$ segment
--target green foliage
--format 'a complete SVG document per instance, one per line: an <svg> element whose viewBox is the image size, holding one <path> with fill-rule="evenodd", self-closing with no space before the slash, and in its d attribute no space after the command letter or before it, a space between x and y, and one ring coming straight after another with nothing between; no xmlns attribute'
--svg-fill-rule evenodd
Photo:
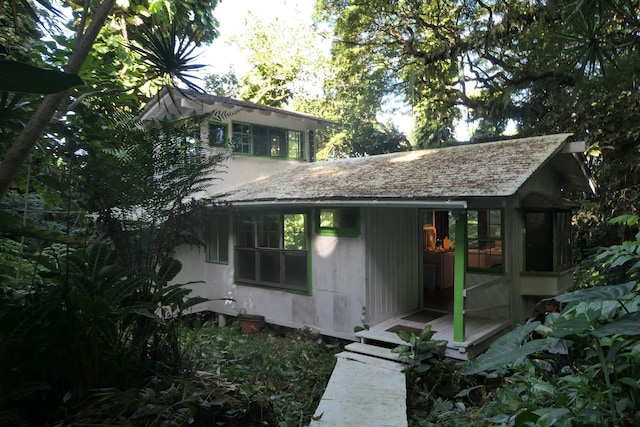
<svg viewBox="0 0 640 427"><path fill-rule="evenodd" d="M72 88L83 84L79 76L54 70L43 69L12 61L0 61L0 92L6 91L45 94L55 93Z"/></svg>
<svg viewBox="0 0 640 427"><path fill-rule="evenodd" d="M337 344L323 342L319 336L307 333L303 330L287 332L276 329L271 333L263 333L252 335L242 335L235 324L228 328L216 329L205 327L187 332L185 354L194 364L195 369L216 374L226 386L223 390L233 390L236 403L228 408L228 414L238 418L238 425L259 425L298 426L307 425L321 397L335 363L335 354L341 349Z"/></svg>
<svg viewBox="0 0 640 427"><path fill-rule="evenodd" d="M85 248L74 250L66 249L41 258L42 283L22 284L5 279L1 282L0 315L0 356L3 381L0 402L0 417L7 423L41 423L55 419L63 403L70 409L88 397L88 391L95 388L120 386L147 377L151 371L177 370L182 364L177 344L178 313L203 300L188 298L189 291L182 285L165 286L166 281L174 277L179 268L176 261L168 260L157 272L127 269L118 264L116 254L107 244L95 243Z"/></svg>
<svg viewBox="0 0 640 427"><path fill-rule="evenodd" d="M538 425L564 425L605 424L610 420L617 424L627 425L636 423L640 417L635 404L640 396L637 378L640 373L638 367L640 320L638 286L634 281L620 285L594 287L574 291L554 298L567 305L559 319L548 327L540 328L538 322L529 322L496 341L487 352L468 364L460 371L464 375L504 376L509 385L497 389L484 397L485 405L476 416L485 421L516 425L528 422ZM545 336L560 338L569 342L571 365L555 371L549 361L553 356L541 352L547 345ZM462 415L460 410L449 407L437 414L438 418L451 420ZM530 339L536 328L544 337ZM466 408L466 417L475 412Z"/></svg>
<svg viewBox="0 0 640 427"><path fill-rule="evenodd" d="M307 426L320 399L335 362L334 354L340 349L337 345L324 343L300 332L245 335L234 325L228 328L217 328L204 317L199 316L192 321L191 326L180 328L180 350L185 357L184 372L177 374L153 375L138 388L104 388L94 391L93 395L80 410L66 419L67 423L82 424L153 426L157 425L236 426L262 425L277 426Z"/></svg>
<svg viewBox="0 0 640 427"><path fill-rule="evenodd" d="M553 298L565 306L559 318L546 327L537 322L530 321L495 341L487 352L462 367L459 373L472 384L458 392L453 400L437 399L429 405L409 409L411 413L425 414L419 418L417 425L455 426L460 425L564 425L636 425L640 420L640 412L637 408L640 390L637 378L640 377L640 290L635 280L617 285L589 286ZM619 268L627 268L627 277L635 272L636 252L629 252L630 241L601 250L601 255L594 258L607 265L620 264L614 269L602 269L602 277L606 282L617 276ZM567 365L557 356L545 352L550 337L564 340L569 350ZM635 215L626 215L614 219L613 223L622 223L635 227L639 224Z"/></svg>
<svg viewBox="0 0 640 427"><path fill-rule="evenodd" d="M507 368L511 368L530 363L526 356L545 350L549 347L549 343L543 339L528 341L529 335L540 326L540 322L528 322L527 324L521 325L508 334L501 337L492 344L489 350L478 357L470 364L460 371L462 375L472 375L490 371L503 371Z"/></svg>
<svg viewBox="0 0 640 427"><path fill-rule="evenodd" d="M434 333L431 329L431 325L427 325L417 336L411 332L400 330L395 333L406 343L391 350L399 355L400 360L408 364L405 373L407 380L409 416L413 422L417 422L426 417L431 409L443 398L450 398L458 391L459 379L457 374L445 360L446 341L432 339Z"/></svg>

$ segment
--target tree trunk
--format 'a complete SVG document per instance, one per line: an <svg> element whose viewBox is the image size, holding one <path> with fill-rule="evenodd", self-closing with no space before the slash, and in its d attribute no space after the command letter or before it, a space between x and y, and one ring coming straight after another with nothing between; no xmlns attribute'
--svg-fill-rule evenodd
<svg viewBox="0 0 640 427"><path fill-rule="evenodd" d="M68 95L68 90L54 94L48 95L38 107L23 130L6 153L0 164L0 200L4 197L20 168L28 156L31 150L38 140L58 109L63 99ZM115 0L105 0L97 10L86 31L79 30L75 46L68 63L64 70L69 73L78 74L89 53L96 38L115 4Z"/></svg>

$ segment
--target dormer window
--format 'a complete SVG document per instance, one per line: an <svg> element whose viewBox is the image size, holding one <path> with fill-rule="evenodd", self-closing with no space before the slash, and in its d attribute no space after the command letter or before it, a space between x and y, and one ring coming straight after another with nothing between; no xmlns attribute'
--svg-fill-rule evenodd
<svg viewBox="0 0 640 427"><path fill-rule="evenodd" d="M287 159L304 160L305 156L303 132L294 130L242 123L232 123L232 149L234 153L255 156Z"/></svg>

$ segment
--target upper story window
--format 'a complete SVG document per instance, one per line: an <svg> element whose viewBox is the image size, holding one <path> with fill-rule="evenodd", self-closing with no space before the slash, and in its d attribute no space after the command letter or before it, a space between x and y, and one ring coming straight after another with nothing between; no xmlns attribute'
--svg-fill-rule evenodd
<svg viewBox="0 0 640 427"><path fill-rule="evenodd" d="M525 272L560 272L572 266L571 212L566 210L543 210L539 211L528 211L524 213L525 231Z"/></svg>
<svg viewBox="0 0 640 427"><path fill-rule="evenodd" d="M503 230L502 209L483 209L481 210L468 210L467 215L467 265L469 269L473 269L494 272L502 272L503 260Z"/></svg>
<svg viewBox="0 0 640 427"><path fill-rule="evenodd" d="M242 123L232 123L232 148L234 153L266 157L303 160L305 155L303 140L303 132L272 127Z"/></svg>
<svg viewBox="0 0 640 427"><path fill-rule="evenodd" d="M318 209L317 224L317 229L316 231L318 235L330 236L357 237L360 233L360 227L359 208L324 208Z"/></svg>
<svg viewBox="0 0 640 427"><path fill-rule="evenodd" d="M226 124L217 122L209 122L209 145L217 147L224 147L227 145L228 137L228 127Z"/></svg>
<svg viewBox="0 0 640 427"><path fill-rule="evenodd" d="M182 167L200 159L201 152L200 131L200 125L195 121L191 119L185 119L175 122L169 122L163 123L163 129L160 137L161 143L166 154L165 167L172 168Z"/></svg>

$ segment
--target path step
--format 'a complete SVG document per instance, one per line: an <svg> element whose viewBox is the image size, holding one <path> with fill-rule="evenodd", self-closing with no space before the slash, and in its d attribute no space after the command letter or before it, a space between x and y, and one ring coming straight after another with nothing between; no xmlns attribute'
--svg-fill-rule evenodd
<svg viewBox="0 0 640 427"><path fill-rule="evenodd" d="M398 353L393 353L390 349L374 345L356 342L354 342L349 344L344 347L348 351L366 355L385 359L395 361L399 361L399 357Z"/></svg>
<svg viewBox="0 0 640 427"><path fill-rule="evenodd" d="M406 404L406 379L400 368L404 367L399 363L351 352L344 352L337 355L337 362L326 389L310 424L311 427L407 427ZM395 370L388 369L395 364Z"/></svg>
<svg viewBox="0 0 640 427"><path fill-rule="evenodd" d="M336 358L359 362L367 365L379 368L400 372L402 372L405 367L403 364L389 360L384 359L380 358L347 351L336 354Z"/></svg>

